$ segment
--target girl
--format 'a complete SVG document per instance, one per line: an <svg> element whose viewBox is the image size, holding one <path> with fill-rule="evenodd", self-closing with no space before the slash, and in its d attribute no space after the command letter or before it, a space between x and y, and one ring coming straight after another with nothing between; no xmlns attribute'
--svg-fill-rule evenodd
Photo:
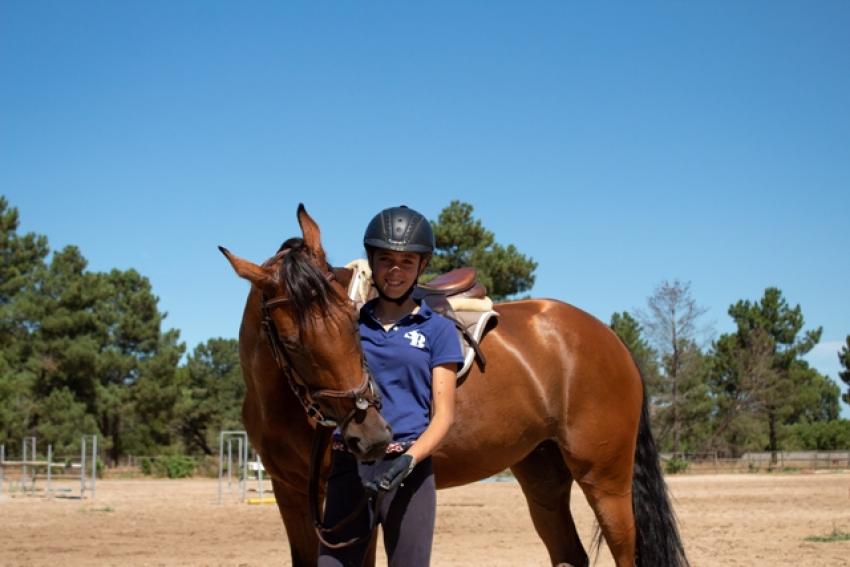
<svg viewBox="0 0 850 567"><path fill-rule="evenodd" d="M361 342L368 365L380 388L382 397L382 414L393 430L393 439L383 460L371 463L360 463L339 444L334 445L332 470L328 480L325 521L332 524L348 516L369 490L378 494L376 510L366 507L362 515L349 525L348 537L365 535L371 527L373 512L383 527L384 542L390 566L427 566L430 561L436 505L435 486L430 456L446 435L453 421L457 367L463 360L458 336L452 323L430 309L425 301L416 302L412 295L416 283L428 264L435 245L433 232L428 220L412 209L403 206L386 209L375 216L366 229L364 242L378 296L361 308L359 323ZM319 566L360 566L369 545L369 537L362 542L339 550L320 546Z"/></svg>

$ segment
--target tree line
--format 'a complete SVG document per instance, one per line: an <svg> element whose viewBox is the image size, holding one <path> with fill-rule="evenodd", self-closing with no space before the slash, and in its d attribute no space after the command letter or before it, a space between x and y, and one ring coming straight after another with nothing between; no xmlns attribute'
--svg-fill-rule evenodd
<svg viewBox="0 0 850 567"><path fill-rule="evenodd" d="M173 453L210 454L216 451L216 437L220 428L241 429L240 409L244 390L239 365L237 340L213 338L198 346L188 355L176 329L164 329L165 314L160 311L149 280L135 270L87 271L87 260L75 245L54 252L50 261L47 237L33 233L19 234L19 212L0 196L0 412L0 442L10 450L25 436L38 436L41 447L51 442L56 455L77 452L82 434L99 434L106 461L113 464L126 455L154 455Z"/></svg>
<svg viewBox="0 0 850 567"><path fill-rule="evenodd" d="M114 464L127 455L215 454L220 429L241 429L241 403L244 392L236 339L211 338L188 352L176 329L168 329L149 280L134 270L88 271L86 259L76 246L68 246L51 254L45 235L19 233L19 213L0 196L0 444L12 445L33 434L60 454L76 451L81 434L99 434L107 461ZM689 285L676 281L660 284L643 311L615 313L610 325L632 352L644 376L652 402L653 424L662 449L676 452L715 451L735 455L749 450L850 447L850 422L838 419L839 387L810 367L802 358L820 339L820 329L805 330L800 306L790 306L777 288L768 288L758 301L740 301L728 309L739 330L702 345L699 321L704 312L691 296ZM472 205L453 200L433 223L438 246L428 276L461 266L475 265L495 300L516 297L532 288L537 264L512 245L502 246L474 215ZM850 386L850 336L842 354L842 379Z"/></svg>
<svg viewBox="0 0 850 567"><path fill-rule="evenodd" d="M692 296L689 283L664 281L657 287L643 311L614 313L610 326L630 349L645 379L652 404L653 430L661 450L677 453L714 452L727 456L736 456L748 451L772 451L808 449L826 450L850 448L850 421L839 419L841 390L838 385L809 365L803 357L821 340L822 328L806 329L801 306L789 304L779 288L769 286L758 300L741 300L727 308L736 330L721 335L706 345L700 343L706 333L698 325L705 312ZM847 344L838 355L845 369L840 376L850 389L849 356L850 338L848 334Z"/></svg>

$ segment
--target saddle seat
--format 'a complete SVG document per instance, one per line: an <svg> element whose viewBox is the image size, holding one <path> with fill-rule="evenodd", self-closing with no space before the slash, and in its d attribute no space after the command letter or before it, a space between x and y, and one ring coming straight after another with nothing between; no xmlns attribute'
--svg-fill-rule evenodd
<svg viewBox="0 0 850 567"><path fill-rule="evenodd" d="M476 280L477 275L475 268L467 267L462 267L440 275L427 282L418 286L420 289L424 290L424 295L430 295L438 293L446 297L459 296L481 299L486 298L486 287Z"/></svg>

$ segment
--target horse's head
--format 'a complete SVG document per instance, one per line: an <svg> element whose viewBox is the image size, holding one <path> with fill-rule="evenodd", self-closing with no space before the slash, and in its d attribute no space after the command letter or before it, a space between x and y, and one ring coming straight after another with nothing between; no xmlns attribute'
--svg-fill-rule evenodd
<svg viewBox="0 0 850 567"><path fill-rule="evenodd" d="M233 255L225 248L220 249L239 276L250 281L262 294L261 310L268 346L309 416L326 425L339 425L347 448L361 459L370 460L380 456L391 439L391 430L379 413L380 395L367 366L360 346L356 310L343 285L328 264L321 244L319 227L300 204L297 217L304 237L287 240L276 255L260 266Z"/></svg>

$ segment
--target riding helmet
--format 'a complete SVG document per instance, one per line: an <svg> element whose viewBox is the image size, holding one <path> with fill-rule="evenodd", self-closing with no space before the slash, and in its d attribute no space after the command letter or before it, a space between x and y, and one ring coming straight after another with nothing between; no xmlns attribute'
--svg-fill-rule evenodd
<svg viewBox="0 0 850 567"><path fill-rule="evenodd" d="M432 228L428 220L422 214L403 205L385 209L375 216L369 224L364 235L364 246L405 252L423 253L427 254L432 253L435 247L435 240Z"/></svg>

